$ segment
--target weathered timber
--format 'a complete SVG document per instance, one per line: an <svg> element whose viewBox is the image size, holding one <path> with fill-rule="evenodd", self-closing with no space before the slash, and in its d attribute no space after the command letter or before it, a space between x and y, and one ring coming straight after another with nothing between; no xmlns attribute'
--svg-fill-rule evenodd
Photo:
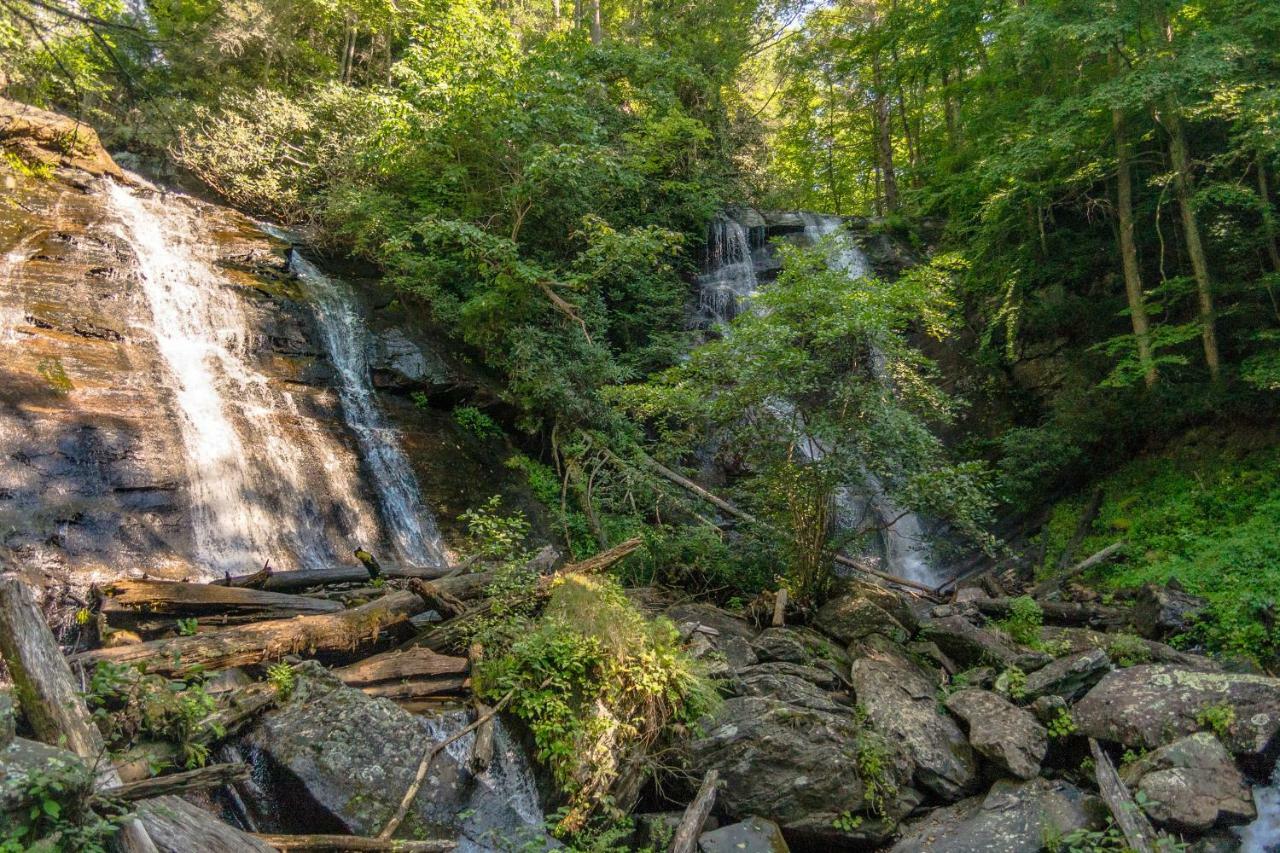
<svg viewBox="0 0 1280 853"><path fill-rule="evenodd" d="M230 587L252 588L261 589L273 572L268 561L261 570L252 574L234 577L227 573L222 580L212 582L212 584Z"/></svg>
<svg viewBox="0 0 1280 853"><path fill-rule="evenodd" d="M468 608L465 602L455 596L437 583L420 579L410 579L408 586L446 619L460 614Z"/></svg>
<svg viewBox="0 0 1280 853"><path fill-rule="evenodd" d="M32 588L16 574L0 574L0 649L14 683L27 720L38 737L47 744L62 746L74 752L96 771L95 788L120 785L122 780L116 768L107 760L105 744L78 692L70 669L37 604ZM124 853L155 853L156 848L143 825L135 819L128 818L122 822L115 844Z"/></svg>
<svg viewBox="0 0 1280 853"><path fill-rule="evenodd" d="M781 627L785 625L785 614L788 602L788 593L786 587L780 587L774 596L773 609L771 623L772 627Z"/></svg>
<svg viewBox="0 0 1280 853"><path fill-rule="evenodd" d="M494 734L493 709L482 701L478 696L473 696L473 702L477 719L487 720L477 728L469 763L472 771L478 774L484 771L492 762L494 751ZM468 650L468 662L473 672L479 669L484 657L484 646L479 643L473 643Z"/></svg>
<svg viewBox="0 0 1280 853"><path fill-rule="evenodd" d="M468 672L469 664L466 658L439 654L426 648L413 647L382 653L334 670L334 674L350 686L363 686L414 678L463 675Z"/></svg>
<svg viewBox="0 0 1280 853"><path fill-rule="evenodd" d="M1059 625L1118 627L1130 622L1131 610L1124 608L1087 603L1070 602L1042 601L1038 603L1044 615L1045 622ZM1013 608L1016 598L1005 597L997 598L976 599L972 603L982 614L990 616L1006 616Z"/></svg>
<svg viewBox="0 0 1280 853"><path fill-rule="evenodd" d="M135 807L139 819L153 839L160 853L275 853L274 847L219 820L208 812L176 796L164 796L138 802Z"/></svg>
<svg viewBox="0 0 1280 853"><path fill-rule="evenodd" d="M1094 738L1090 738L1089 743L1095 766L1095 776L1101 797L1110 810L1128 845L1136 853L1155 853L1157 834L1124 784L1109 757Z"/></svg>
<svg viewBox="0 0 1280 853"><path fill-rule="evenodd" d="M1099 565L1104 564L1119 554L1124 547L1126 543L1122 540L1106 547L1068 569L1036 585L1031 591L1031 596L1038 599L1056 593L1065 582Z"/></svg>
<svg viewBox="0 0 1280 853"><path fill-rule="evenodd" d="M221 707L198 725L197 730L203 733L202 742L212 742L214 732L222 732L220 739L230 738L237 734L258 716L275 703L279 696L278 692L270 683L258 682L229 692L226 698L221 700Z"/></svg>
<svg viewBox="0 0 1280 853"><path fill-rule="evenodd" d="M718 779L718 772L713 768L705 774L694 800L690 803L676 829L669 847L669 853L695 853L698 838L715 802Z"/></svg>
<svg viewBox="0 0 1280 853"><path fill-rule="evenodd" d="M386 839L339 835L300 835L256 834L255 838L280 851L304 850L319 851L393 851L397 853L443 853L457 848L456 842L449 840L433 840L419 841Z"/></svg>
<svg viewBox="0 0 1280 853"><path fill-rule="evenodd" d="M155 777L105 788L98 792L104 797L132 801L168 795L175 795L191 791L222 786L245 781L249 778L250 769L248 765L241 763L214 764L188 771Z"/></svg>
<svg viewBox="0 0 1280 853"><path fill-rule="evenodd" d="M180 637L82 653L71 659L76 663L90 667L103 660L119 663L144 664L152 671L167 674L179 674L197 667L214 670L276 660L288 654L346 653L376 641L381 633L425 609L425 601L410 591L396 591L363 606L339 612L263 622L192 636Z"/></svg>
<svg viewBox="0 0 1280 853"><path fill-rule="evenodd" d="M100 609L111 627L149 631L162 630L180 618L195 618L208 624L229 625L341 611L343 607L339 602L239 587L146 580L121 580L107 585L103 590Z"/></svg>
<svg viewBox="0 0 1280 853"><path fill-rule="evenodd" d="M363 566L344 566L325 569L283 572L273 572L263 584L262 588L269 591L286 592L315 587L348 583L366 583L371 579L368 570ZM449 568L443 567L382 566L382 577L389 579L422 578L429 579L439 578L448 573Z"/></svg>

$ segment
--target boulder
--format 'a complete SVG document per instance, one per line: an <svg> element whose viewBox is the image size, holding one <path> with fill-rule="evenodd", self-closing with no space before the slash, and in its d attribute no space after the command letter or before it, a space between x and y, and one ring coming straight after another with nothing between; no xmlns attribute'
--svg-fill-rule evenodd
<svg viewBox="0 0 1280 853"><path fill-rule="evenodd" d="M890 849L892 853L1038 853L1046 846L1046 839L1059 838L1077 830L1093 828L1100 824L1099 802L1066 781L1037 778L1024 782L998 780L987 793L935 811L903 827L902 838Z"/></svg>
<svg viewBox="0 0 1280 853"><path fill-rule="evenodd" d="M1068 701L1072 701L1089 690L1111 669L1111 662L1106 652L1100 649L1086 651L1067 655L1057 659L1029 675L1026 680L1025 695L1030 701L1046 695L1057 695Z"/></svg>
<svg viewBox="0 0 1280 853"><path fill-rule="evenodd" d="M1175 741L1149 754L1123 769L1121 776L1129 786L1145 796L1139 800L1151 819L1176 831L1203 832L1216 825L1247 823L1256 817L1256 811L1248 785L1227 750L1212 733L1202 732Z"/></svg>
<svg viewBox="0 0 1280 853"><path fill-rule="evenodd" d="M433 350L419 345L401 328L389 328L378 333L370 365L371 377L376 387L396 391L422 390L431 393L446 391L454 387L459 381L440 355Z"/></svg>
<svg viewBox="0 0 1280 853"><path fill-rule="evenodd" d="M813 621L814 627L841 642L847 644L876 633L882 634L901 644L909 639L908 631L893 616L871 601L861 596L843 596L828 601L817 613Z"/></svg>
<svg viewBox="0 0 1280 853"><path fill-rule="evenodd" d="M772 697L739 697L727 699L715 715L702 723L703 734L688 744L688 765L700 774L715 768L723 781L716 807L732 818L763 817L778 823L790 838L794 834L820 845L837 846L881 840L891 831L886 822L871 815L865 771L858 756L868 734L849 712L833 713L799 707ZM908 787L912 764L892 743L887 743L881 784L888 797L883 807L889 818L900 819L919 803L921 797ZM842 815L863 816L860 827L843 829L836 825Z"/></svg>
<svg viewBox="0 0 1280 853"><path fill-rule="evenodd" d="M1039 775L1040 767L1048 748L1047 730L1028 712L1013 705L995 693L978 689L965 689L948 696L946 708L965 722L969 732L969 742L977 752L989 760L1002 771L1023 779L1030 779Z"/></svg>
<svg viewBox="0 0 1280 853"><path fill-rule="evenodd" d="M1153 749L1196 731L1217 728L1227 748L1238 757L1266 764L1280 745L1280 680L1256 675L1191 671L1168 665L1141 665L1109 672L1074 708L1073 713L1081 734L1130 746Z"/></svg>
<svg viewBox="0 0 1280 853"><path fill-rule="evenodd" d="M829 692L815 685L812 681L793 674L768 669L763 665L759 667L750 667L740 672L737 684L737 693L744 696L771 697L800 707L839 714L846 714L851 711L852 703L846 696Z"/></svg>
<svg viewBox="0 0 1280 853"><path fill-rule="evenodd" d="M1157 639L1187 632L1200 619L1208 605L1207 599L1187 593L1175 584L1167 586L1147 584L1138 592L1131 616L1134 627L1144 638Z"/></svg>
<svg viewBox="0 0 1280 853"><path fill-rule="evenodd" d="M710 604L692 602L676 605L668 609L665 614L677 627L682 638L698 641L693 648L696 655L702 646L700 657L713 653L722 657L732 672L759 663L752 642L756 632L749 624Z"/></svg>
<svg viewBox="0 0 1280 853"><path fill-rule="evenodd" d="M94 176L107 175L123 180L123 173L102 146L94 129L72 118L0 97L0 145L15 152L24 159L52 166L64 166L79 169Z"/></svg>
<svg viewBox="0 0 1280 853"><path fill-rule="evenodd" d="M853 663L851 673L855 694L875 729L904 750L913 765L913 776L918 784L946 800L956 800L968 793L978 781L977 763L967 740L955 722L938 708L937 685L902 649L882 638L862 645L861 654Z"/></svg>
<svg viewBox="0 0 1280 853"><path fill-rule="evenodd" d="M1046 654L1021 649L1004 637L991 631L978 627L962 616L954 614L937 618L933 618L922 624L921 629L924 638L933 642L949 657L962 667L973 667L992 664L1004 667L1016 666L1026 672L1032 671L1048 663L1052 658Z"/></svg>
<svg viewBox="0 0 1280 853"><path fill-rule="evenodd" d="M298 781L297 789L346 831L360 835L376 835L398 807L414 776L425 749L467 725L469 715L463 710L429 718L408 713L388 700L369 697L359 690L348 688L313 661L300 665L298 682L289 700L263 716L248 735L248 740ZM542 821L531 770L524 756L499 724L495 731L495 752L488 769L474 775L468 765L474 735L465 735L436 756L428 777L397 836L411 839L421 834L461 836L462 849L491 850L496 840L526 839L537 845L543 838ZM290 802L287 807L297 809L302 804Z"/></svg>
<svg viewBox="0 0 1280 853"><path fill-rule="evenodd" d="M33 803L26 781L34 774L38 773L57 778L66 786L63 800L70 802L88 794L93 778L79 757L67 750L18 737L12 739L0 749L0 826L7 826L6 819L26 811Z"/></svg>
<svg viewBox="0 0 1280 853"><path fill-rule="evenodd" d="M789 848L779 827L771 821L756 816L747 820L704 833L698 839L699 850L703 853L789 853Z"/></svg>
<svg viewBox="0 0 1280 853"><path fill-rule="evenodd" d="M800 664L824 669L841 679L847 679L851 660L844 648L816 631L807 628L791 627L772 627L762 630L751 642L752 649L761 663L776 662Z"/></svg>

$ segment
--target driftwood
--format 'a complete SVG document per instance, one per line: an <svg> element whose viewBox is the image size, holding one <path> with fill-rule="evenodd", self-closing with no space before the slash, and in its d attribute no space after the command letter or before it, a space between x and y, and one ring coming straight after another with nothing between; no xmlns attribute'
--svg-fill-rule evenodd
<svg viewBox="0 0 1280 853"><path fill-rule="evenodd" d="M102 797L131 801L167 795L173 795L246 781L249 777L250 767L242 763L225 764L214 764L188 771L145 779L103 789L99 792Z"/></svg>
<svg viewBox="0 0 1280 853"><path fill-rule="evenodd" d="M14 574L0 575L0 649L22 702L23 711L35 734L47 744L65 747L78 755L96 772L95 788L114 787L123 783L119 773L109 761L101 761L106 754L105 744L78 692L70 669L37 604L31 587ZM155 853L156 848L143 825L136 818L123 821L115 843L125 853Z"/></svg>
<svg viewBox="0 0 1280 853"><path fill-rule="evenodd" d="M386 839L339 835L302 835L256 834L253 837L279 851L303 850L322 851L393 851L397 853L442 853L456 848L456 842L449 840L436 840L422 841Z"/></svg>
<svg viewBox="0 0 1280 853"><path fill-rule="evenodd" d="M340 611L343 605L333 601L239 587L144 580L122 580L104 586L100 609L112 627L153 632L171 627L178 618L197 618L213 624L228 625Z"/></svg>
<svg viewBox="0 0 1280 853"><path fill-rule="evenodd" d="M1105 491L1101 488L1097 488L1093 493L1088 504L1086 505L1079 518L1074 532L1056 563L1059 571L1069 568L1079 547L1087 537L1092 525L1100 510L1103 502Z"/></svg>
<svg viewBox="0 0 1280 853"><path fill-rule="evenodd" d="M307 588L348 583L368 583L371 575L363 565L301 571L273 572L261 586L266 590L280 592L292 592ZM448 573L448 568L443 567L381 566L381 576L387 579L438 578Z"/></svg>
<svg viewBox="0 0 1280 853"><path fill-rule="evenodd" d="M788 602L788 593L786 587L780 587L774 596L773 609L771 624L774 627L781 627L785 625L785 613Z"/></svg>
<svg viewBox="0 0 1280 853"><path fill-rule="evenodd" d="M1061 573L1038 584L1031 591L1031 596L1038 599L1057 592L1066 581L1110 560L1119 554L1126 543L1122 540L1106 547Z"/></svg>
<svg viewBox="0 0 1280 853"><path fill-rule="evenodd" d="M718 779L718 772L712 768L705 774L694 800L690 803L677 827L669 848L669 853L695 853L698 838L715 802Z"/></svg>
<svg viewBox="0 0 1280 853"><path fill-rule="evenodd" d="M275 853L275 849L262 841L219 820L212 814L176 796L164 796L135 803L138 818L155 840L157 848L164 853Z"/></svg>
<svg viewBox="0 0 1280 853"><path fill-rule="evenodd" d="M152 671L168 674L179 674L196 667L215 670L275 660L289 654L343 653L353 651L376 640L383 631L407 620L412 615L425 609L425 603L411 591L395 591L369 604L340 612L257 623L219 631L81 653L73 657L72 661L88 667L104 660L116 663L144 664Z"/></svg>
<svg viewBox="0 0 1280 853"><path fill-rule="evenodd" d="M1038 602L1046 622L1060 625L1117 627L1130 622L1130 610L1123 608L1088 603L1043 601ZM999 617L1007 615L1012 609L1017 599L1008 597L998 598L977 599L971 602L983 615Z"/></svg>
<svg viewBox="0 0 1280 853"><path fill-rule="evenodd" d="M1101 797L1109 808L1129 847L1136 853L1154 853L1157 834L1124 784L1107 754L1101 748L1096 740L1090 737L1089 742L1095 765L1095 775Z"/></svg>
<svg viewBox="0 0 1280 853"><path fill-rule="evenodd" d="M372 696L390 699L408 710L421 712L437 702L439 696L461 693L470 684L468 659L439 654L425 647L411 647L381 654L332 671L348 686L355 687Z"/></svg>

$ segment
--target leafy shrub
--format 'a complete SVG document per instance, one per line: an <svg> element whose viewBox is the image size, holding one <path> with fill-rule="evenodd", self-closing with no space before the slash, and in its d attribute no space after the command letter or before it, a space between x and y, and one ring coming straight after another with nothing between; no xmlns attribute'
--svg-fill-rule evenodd
<svg viewBox="0 0 1280 853"><path fill-rule="evenodd" d="M58 850L106 853L110 841L118 829L118 817L111 813L106 818L90 809L90 795L93 789L93 776L83 764L51 756L43 766L21 774L6 774L0 784L0 796L31 801L27 813L11 815L13 821L0 828L0 853L22 853L35 850Z"/></svg>
<svg viewBox="0 0 1280 853"><path fill-rule="evenodd" d="M1047 729L1051 738L1065 738L1077 732L1077 726L1069 708L1058 708L1053 718L1048 721Z"/></svg>
<svg viewBox="0 0 1280 853"><path fill-rule="evenodd" d="M1027 677L1025 672L1016 666L1011 666L1005 670L998 676L994 685L996 691L1003 694L1013 701L1020 701L1026 697L1026 685Z"/></svg>
<svg viewBox="0 0 1280 853"><path fill-rule="evenodd" d="M490 416L473 406L458 406L453 411L453 419L461 430L483 441L488 439L501 437L503 433L502 429Z"/></svg>
<svg viewBox="0 0 1280 853"><path fill-rule="evenodd" d="M562 834L582 830L592 812L604 807L623 758L660 741L671 727L687 728L714 705L717 696L694 662L681 651L676 630L667 620L648 620L632 605L614 579L573 575L557 580L541 618L523 623L519 614L511 618L521 629L506 631L506 647L489 648L476 676L477 691L491 702L511 693L509 709L531 727L538 759L548 767L566 800L566 809L557 827Z"/></svg>
<svg viewBox="0 0 1280 853"><path fill-rule="evenodd" d="M1040 640L1040 630L1043 625L1043 611L1037 602L1029 596L1024 595L1013 599L1008 616L998 624L1014 641L1022 645L1037 646Z"/></svg>
<svg viewBox="0 0 1280 853"><path fill-rule="evenodd" d="M142 668L101 661L94 670L85 700L112 749L124 749L142 736L168 741L178 747L184 765L189 768L204 766L208 757L207 742L211 736L221 736L221 729L205 722L217 707L214 698L206 691L204 674L194 672L183 679L169 679L145 672Z"/></svg>
<svg viewBox="0 0 1280 853"><path fill-rule="evenodd" d="M479 508L465 511L460 516L460 520L466 525L472 553L486 559L507 560L517 558L531 527L521 511L505 515L501 513L502 496L494 495Z"/></svg>
<svg viewBox="0 0 1280 853"><path fill-rule="evenodd" d="M1127 667L1149 662L1151 658L1151 653L1146 643L1138 636L1122 632L1112 635L1107 647L1107 654L1115 664L1121 667Z"/></svg>

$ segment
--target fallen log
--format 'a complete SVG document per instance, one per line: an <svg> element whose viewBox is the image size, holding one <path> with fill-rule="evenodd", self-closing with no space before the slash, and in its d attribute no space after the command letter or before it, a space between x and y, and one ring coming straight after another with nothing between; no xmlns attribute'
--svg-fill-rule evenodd
<svg viewBox="0 0 1280 853"><path fill-rule="evenodd" d="M1117 627L1127 624L1130 620L1131 613L1130 609L1086 603L1046 601L1038 602L1046 623L1062 625L1100 627ZM1015 597L977 599L971 602L983 615L999 617L1005 616L1014 608Z"/></svg>
<svg viewBox="0 0 1280 853"><path fill-rule="evenodd" d="M123 580L110 583L102 589L101 610L111 627L151 632L171 627L178 618L195 618L209 624L229 625L341 611L344 607L338 602L240 587L145 580Z"/></svg>
<svg viewBox="0 0 1280 853"><path fill-rule="evenodd" d="M212 582L212 585L219 585L229 587L254 588L260 589L273 573L268 560L260 571L248 575L233 577L227 572L222 580Z"/></svg>
<svg viewBox="0 0 1280 853"><path fill-rule="evenodd" d="M197 667L213 670L277 660L289 654L346 653L376 641L381 633L425 609L425 602L411 591L394 591L374 602L341 612L262 622L193 636L173 638L81 653L71 659L75 663L89 668L104 660L119 664L143 664L151 671L172 675L181 674Z"/></svg>
<svg viewBox="0 0 1280 853"><path fill-rule="evenodd" d="M1130 849L1136 853L1155 853L1155 847L1158 837L1154 829L1124 784L1109 757L1094 738L1090 738L1089 743L1095 766L1095 776L1101 797L1110 810Z"/></svg>
<svg viewBox="0 0 1280 853"><path fill-rule="evenodd" d="M196 730L202 733L200 740L206 743L214 741L214 732L220 732L218 739L230 738L237 734L259 715L276 702L279 697L278 691L270 683L258 682L233 691L218 710L197 724Z"/></svg>
<svg viewBox="0 0 1280 853"><path fill-rule="evenodd" d="M0 575L0 649L21 701L23 711L36 736L46 744L61 746L79 755L96 774L95 788L119 786L123 780L109 760L102 761L107 752L103 739L78 692L70 669L36 602L33 590L15 574ZM122 823L116 841L117 847L125 853L156 853L156 848L143 825L137 819L127 818Z"/></svg>
<svg viewBox="0 0 1280 853"><path fill-rule="evenodd" d="M102 789L99 793L102 797L128 801L134 801L168 795L175 795L191 791L219 787L245 781L249 778L250 769L248 765L241 763L214 764L188 771L145 779Z"/></svg>
<svg viewBox="0 0 1280 853"><path fill-rule="evenodd" d="M293 592L307 588L350 583L368 583L371 579L368 570L363 566L344 566L324 569L282 572L273 572L262 585L262 589L278 592ZM382 566L381 577L388 579L402 579L417 578L434 579L442 577L449 572L448 567Z"/></svg>
<svg viewBox="0 0 1280 853"><path fill-rule="evenodd" d="M718 772L713 768L705 774L694 800L690 803L677 827L669 848L669 853L695 853L698 838L715 802L718 779Z"/></svg>
<svg viewBox="0 0 1280 853"><path fill-rule="evenodd" d="M1057 567L1060 571L1068 568L1072 563L1079 547L1087 537L1093 523L1101 508L1105 494L1104 489L1098 488L1093 493L1088 504L1086 505L1079 518L1074 532L1057 561ZM1047 536L1042 538L1047 541Z"/></svg>
<svg viewBox="0 0 1280 853"><path fill-rule="evenodd" d="M217 819L214 815L176 796L164 796L137 802L136 807L138 818L154 839L160 853L254 853L275 853L275 849L256 837L241 831Z"/></svg>
<svg viewBox="0 0 1280 853"><path fill-rule="evenodd" d="M333 671L346 685L360 689L367 695L390 699L408 710L417 711L439 701L440 696L462 693L470 685L468 660L464 658L442 655L424 647L413 647L381 654Z"/></svg>
<svg viewBox="0 0 1280 853"><path fill-rule="evenodd" d="M1119 554L1124 547L1126 543L1122 540L1106 547L1068 569L1038 584L1031 589L1030 596L1039 599L1057 592L1066 581L1110 560Z"/></svg>
<svg viewBox="0 0 1280 853"><path fill-rule="evenodd" d="M457 848L456 842L448 840L433 840L421 841L386 839L339 835L302 835L256 834L253 837L279 851L305 850L320 851L393 851L397 853L443 853Z"/></svg>

